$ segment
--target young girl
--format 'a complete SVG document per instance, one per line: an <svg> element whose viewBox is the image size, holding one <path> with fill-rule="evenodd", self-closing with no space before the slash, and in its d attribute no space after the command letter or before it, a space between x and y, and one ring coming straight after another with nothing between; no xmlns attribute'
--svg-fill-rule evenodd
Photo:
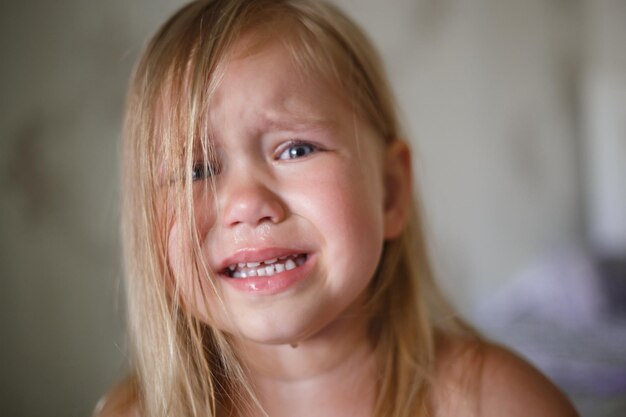
<svg viewBox="0 0 626 417"><path fill-rule="evenodd" d="M486 343L448 308L433 282L412 190L411 155L397 120L392 97L379 58L362 32L335 7L311 0L203 0L190 3L171 18L152 39L139 62L130 89L123 147L124 209L123 225L127 271L127 295L132 354L132 375L104 398L95 413L100 416L237 416L327 416L575 416L575 412L557 389L528 365L505 350Z"/></svg>

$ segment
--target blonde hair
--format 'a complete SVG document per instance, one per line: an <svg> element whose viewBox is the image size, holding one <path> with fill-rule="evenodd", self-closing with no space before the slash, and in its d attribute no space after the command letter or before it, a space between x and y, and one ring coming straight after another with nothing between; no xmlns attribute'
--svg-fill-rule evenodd
<svg viewBox="0 0 626 417"><path fill-rule="evenodd" d="M279 39L287 46L298 66L340 86L358 116L369 123L387 144L402 136L392 96L379 57L362 31L336 8L326 3L306 0L203 0L189 3L166 22L148 44L137 66L129 89L123 145L123 224L129 324L135 384L142 415L148 416L214 416L242 411L234 406L260 407L243 369L226 335L188 313L167 261L168 218L172 215L184 223L190 241L189 266L197 289L202 290L200 280L212 275L199 253L199 242L195 232L191 187L194 149L201 148L206 159L212 152L207 118L210 98L220 82L222 66L243 34L253 32L259 48L266 40ZM457 318L441 296L433 281L417 205L413 203L413 211L408 225L400 237L386 242L377 272L370 285L370 295L367 305L381 372L374 416L405 417L426 414L426 398L435 360L437 335L454 332L471 334L471 330ZM170 181L179 181L180 187L168 187Z"/></svg>

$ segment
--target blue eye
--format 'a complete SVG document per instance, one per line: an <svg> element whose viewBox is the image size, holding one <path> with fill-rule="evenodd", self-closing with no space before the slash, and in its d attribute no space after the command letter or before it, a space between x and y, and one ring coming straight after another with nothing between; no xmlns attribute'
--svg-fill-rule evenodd
<svg viewBox="0 0 626 417"><path fill-rule="evenodd" d="M199 162L194 164L192 171L192 180L194 181L203 180L216 175L219 174L219 167L217 164L208 162L207 163L203 162Z"/></svg>
<svg viewBox="0 0 626 417"><path fill-rule="evenodd" d="M308 143L292 142L285 148L281 152L276 159L283 160L287 160L301 158L309 155L317 151L317 147Z"/></svg>

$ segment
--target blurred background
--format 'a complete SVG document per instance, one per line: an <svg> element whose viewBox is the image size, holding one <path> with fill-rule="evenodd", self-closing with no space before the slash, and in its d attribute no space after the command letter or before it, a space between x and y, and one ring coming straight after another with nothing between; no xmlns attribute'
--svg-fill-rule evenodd
<svg viewBox="0 0 626 417"><path fill-rule="evenodd" d="M584 417L626 416L626 36L626 1L619 0L343 0L335 1L363 26L381 51L398 98L415 153L415 164L437 269L443 287L461 311L489 335L513 347L546 372L571 396ZM158 0L31 0L0 2L0 244L0 408L3 416L88 416L100 395L126 371L119 239L118 145L125 90L131 69L147 37L184 1Z"/></svg>

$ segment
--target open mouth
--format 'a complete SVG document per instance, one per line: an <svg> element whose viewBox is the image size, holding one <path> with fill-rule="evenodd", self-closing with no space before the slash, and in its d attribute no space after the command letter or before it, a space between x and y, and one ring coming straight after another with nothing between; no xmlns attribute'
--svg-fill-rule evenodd
<svg viewBox="0 0 626 417"><path fill-rule="evenodd" d="M257 262L251 262L234 264L227 267L222 273L230 278L242 278L257 277L272 276L282 272L289 271L303 265L309 256L306 254L294 254L292 255L284 256L265 260Z"/></svg>

